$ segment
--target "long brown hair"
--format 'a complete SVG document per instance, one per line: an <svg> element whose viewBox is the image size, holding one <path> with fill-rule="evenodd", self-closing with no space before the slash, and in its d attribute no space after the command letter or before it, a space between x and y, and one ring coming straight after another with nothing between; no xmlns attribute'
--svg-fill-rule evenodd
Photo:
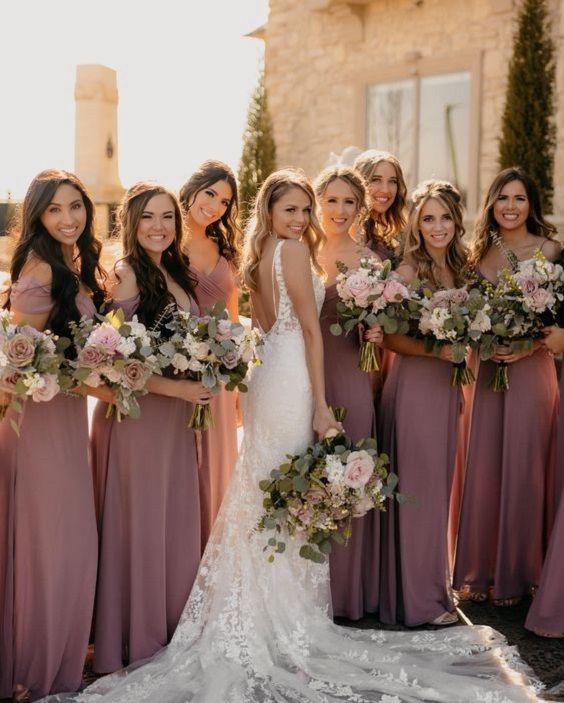
<svg viewBox="0 0 564 703"><path fill-rule="evenodd" d="M182 252L181 246L184 233L183 218L178 200L172 191L160 184L141 181L129 188L124 195L117 213L117 231L121 234L123 249L123 258L133 269L140 294L140 301L137 311L140 321L149 326L153 325L159 316L168 305L175 304L175 300L167 286L165 276L138 241L137 232L142 215L148 203L154 196L164 194L171 199L175 216L175 238L168 248L162 253L161 264L174 281L192 298L196 299L195 283L190 274L188 256Z"/></svg>
<svg viewBox="0 0 564 703"><path fill-rule="evenodd" d="M184 184L180 190L179 197L183 211L187 214L199 193L219 181L224 181L231 187L232 196L225 212L220 219L209 224L206 229L206 236L215 241L219 249L219 253L236 266L238 264L241 234L237 219L238 213L238 193L236 180L232 171L228 165L220 161L214 160L208 160L203 162Z"/></svg>
<svg viewBox="0 0 564 703"><path fill-rule="evenodd" d="M41 172L33 179L26 193L19 215L19 224L15 228L15 235L19 236L11 262L10 270L12 283L18 280L25 265L31 255L48 264L52 270L51 296L54 304L47 322L48 327L57 334L65 335L69 333L68 325L69 321L78 321L81 316L76 304L76 298L82 282L91 292L96 309L100 308L105 299L105 294L102 283L106 275L100 265L101 244L95 233L95 206L85 186L75 174L63 170L49 169ZM78 272L71 270L64 259L62 245L51 236L41 221L41 217L53 199L57 190L62 185L68 185L76 189L81 195L86 211L86 222L84 230L76 242L79 254L80 268ZM9 296L4 307L10 308Z"/></svg>
<svg viewBox="0 0 564 703"><path fill-rule="evenodd" d="M462 197L459 191L449 182L437 180L427 180L418 185L412 195L412 204L409 214L404 247L403 260L415 269L417 278L422 282L428 283L435 288L440 288L440 283L435 274L435 268L433 260L427 251L423 238L420 232L420 219L422 210L426 202L431 199L436 199L446 208L453 220L455 227L455 234L447 249L446 261L454 276L456 287L463 285L466 279L467 254L466 249L462 241L464 234Z"/></svg>
<svg viewBox="0 0 564 703"><path fill-rule="evenodd" d="M529 204L529 214L526 221L527 231L531 234L551 240L557 232L556 228L545 219L542 213L540 194L535 181L521 167L511 167L501 171L494 179L485 197L481 212L476 223L470 249L469 261L472 266L477 265L486 254L493 242L491 234L499 232L499 226L493 214L494 206L503 188L510 182L519 181L524 185Z"/></svg>
<svg viewBox="0 0 564 703"><path fill-rule="evenodd" d="M315 193L310 182L302 171L294 169L283 169L269 175L260 188L254 203L253 212L246 231L240 275L243 285L251 291L257 291L257 272L266 239L271 233L271 210L274 204L287 192L296 187L301 189L309 198L311 202L311 208L310 222L304 233L303 237L309 248L313 267L323 277L325 273L318 259L320 250L326 239L316 215L316 198Z"/></svg>
<svg viewBox="0 0 564 703"><path fill-rule="evenodd" d="M406 227L407 219L407 211L406 207L407 197L407 188L404 175L399 161L392 153L376 150L369 150L359 154L354 163L353 168L359 172L368 184L377 165L383 162L390 163L394 168L398 182L398 188L396 196L390 208L376 217L371 212L365 223L365 232L367 244L373 238L382 241L385 246L390 249L396 248L400 236Z"/></svg>

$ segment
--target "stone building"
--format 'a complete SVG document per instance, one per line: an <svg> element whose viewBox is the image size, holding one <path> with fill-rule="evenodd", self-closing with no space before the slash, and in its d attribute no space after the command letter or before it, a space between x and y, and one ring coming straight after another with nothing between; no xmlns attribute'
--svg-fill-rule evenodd
<svg viewBox="0 0 564 703"><path fill-rule="evenodd" d="M118 95L116 73L113 69L100 65L78 65L76 72L75 95L75 161L74 170L87 187L96 205L98 227L101 234L107 234L111 228L112 211L120 200L124 190L119 177L118 150Z"/></svg>
<svg viewBox="0 0 564 703"><path fill-rule="evenodd" d="M279 165L299 165L311 176L326 164L330 152L339 153L348 146L386 149L396 154L404 165L410 188L423 178L438 177L457 182L466 194L469 216L473 215L497 168L498 139L518 4L515 0L271 0L267 24L250 34L265 40L265 71L270 111L273 118ZM559 50L556 91L558 139L555 169L555 221L564 226L564 3L560 0L549 0L554 36Z"/></svg>

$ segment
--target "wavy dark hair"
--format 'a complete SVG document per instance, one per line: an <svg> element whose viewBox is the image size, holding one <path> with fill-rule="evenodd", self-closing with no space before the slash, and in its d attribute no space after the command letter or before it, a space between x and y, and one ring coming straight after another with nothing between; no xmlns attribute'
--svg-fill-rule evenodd
<svg viewBox="0 0 564 703"><path fill-rule="evenodd" d="M140 301L137 311L138 319L148 326L153 326L166 307L176 304L173 295L169 292L164 274L138 241L137 232L142 215L148 203L154 196L164 194L171 199L175 216L175 239L162 255L161 264L170 276L191 298L196 299L195 282L189 271L189 258L181 249L184 232L183 218L179 202L174 193L164 186L153 182L140 181L126 191L117 213L117 232L121 235L123 250L122 260L127 262L134 272L140 295Z"/></svg>
<svg viewBox="0 0 564 703"><path fill-rule="evenodd" d="M187 215L197 196L200 192L220 181L227 182L232 191L232 197L226 211L220 219L209 224L206 229L206 236L215 241L219 249L219 253L235 266L239 264L241 232L238 222L238 192L236 180L232 170L227 164L216 160L207 160L201 164L180 189L179 198L183 211Z"/></svg>
<svg viewBox="0 0 564 703"><path fill-rule="evenodd" d="M85 186L75 174L63 170L49 169L41 172L33 179L25 196L14 232L18 239L11 262L11 282L17 281L29 257L33 255L50 266L52 273L51 294L54 304L46 325L56 334L69 335L68 322L79 320L81 316L76 304L76 297L80 289L80 283L84 284L92 293L94 304L98 310L106 300L103 284L106 275L99 263L102 246L95 233L95 206ZM64 259L62 245L51 236L41 221L41 217L53 199L58 188L63 185L68 185L76 189L81 195L87 214L85 228L76 243L80 265L78 272L71 270ZM9 295L5 307L10 308Z"/></svg>
<svg viewBox="0 0 564 703"><path fill-rule="evenodd" d="M503 188L510 182L519 181L524 185L529 204L529 212L526 222L527 230L530 234L552 240L557 233L557 229L543 217L540 194L536 183L526 171L519 167L509 167L498 173L491 184L485 197L482 209L475 226L473 237L470 247L470 264L476 266L485 255L493 243L492 232L499 233L499 226L493 214L494 206Z"/></svg>

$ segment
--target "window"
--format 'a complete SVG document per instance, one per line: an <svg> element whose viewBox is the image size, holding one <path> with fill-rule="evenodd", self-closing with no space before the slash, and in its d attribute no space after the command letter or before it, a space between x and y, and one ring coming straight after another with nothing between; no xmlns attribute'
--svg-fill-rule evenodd
<svg viewBox="0 0 564 703"><path fill-rule="evenodd" d="M470 73L466 71L439 75L432 75L376 84L369 86L367 100L367 147L391 151L400 159L409 187L428 178L448 179L459 188L464 195L468 193L470 174Z"/></svg>

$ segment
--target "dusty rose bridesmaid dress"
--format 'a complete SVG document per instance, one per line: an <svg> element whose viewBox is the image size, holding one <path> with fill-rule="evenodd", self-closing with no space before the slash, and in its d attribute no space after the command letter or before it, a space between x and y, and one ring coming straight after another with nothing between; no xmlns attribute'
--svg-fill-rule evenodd
<svg viewBox="0 0 564 703"><path fill-rule="evenodd" d="M354 441L375 436L374 408L371 375L358 369L359 355L359 340L354 331L347 336L334 336L330 331L330 326L337 321L336 305L339 300L335 284L326 287L326 294L320 317L324 348L326 400L331 406L344 406L347 410L347 416L343 424L346 431ZM376 610L378 606L379 553L378 542L373 539L378 533L379 515L373 511L362 518L354 519L352 536L345 547L334 544L330 559L330 572L333 614L355 620L363 617L365 610Z"/></svg>
<svg viewBox="0 0 564 703"><path fill-rule="evenodd" d="M513 599L528 594L539 582L544 553L547 498L553 496L553 489L547 483L552 474L550 468L558 391L554 361L546 351L540 349L530 356L509 365L509 391L495 394L488 386L496 368L495 362L487 361L480 364L475 391L454 573L454 587L482 594L491 591L493 599Z"/></svg>
<svg viewBox="0 0 564 703"><path fill-rule="evenodd" d="M220 507L238 455L237 436L236 396L233 392L222 390L210 403L215 423L214 427L201 433L201 453L199 457L200 498L202 551L203 552ZM197 280L196 292L199 306L202 313L220 300L227 301L235 289L235 275L233 267L224 256L220 256L217 264L211 273L207 275L193 268L190 271Z"/></svg>
<svg viewBox="0 0 564 703"><path fill-rule="evenodd" d="M380 420L381 449L390 455L390 468L399 476L399 491L413 498L413 502L400 505L394 502L382 516L380 620L387 624L402 623L409 626L420 625L454 609L449 582L447 531L449 504L456 454L460 402L459 391L450 385L451 365L439 359L398 354L383 389Z"/></svg>
<svg viewBox="0 0 564 703"><path fill-rule="evenodd" d="M139 419L125 419L119 424L114 418L106 419L107 404L99 402L94 413L91 442L100 546L100 559L95 612L94 649L94 671L106 673L152 655L169 641L175 629L193 584L200 558L200 515L195 433L186 426L193 406L179 399L149 393L139 399L142 414ZM127 318L132 316L139 300L135 299L115 304L123 308ZM199 314L194 303L192 312Z"/></svg>
<svg viewBox="0 0 564 703"><path fill-rule="evenodd" d="M21 419L10 411L0 426L0 698L28 692L33 701L51 693L77 690L80 686L90 630L96 578L97 542L92 480L88 460L88 433L86 399L59 394L48 403L26 402L19 439L10 425L10 418ZM48 312L53 306L49 287L43 286L30 276L24 276L12 286L11 299L13 307L25 313L34 314ZM88 296L78 294L77 303L80 313L92 316L96 311Z"/></svg>

